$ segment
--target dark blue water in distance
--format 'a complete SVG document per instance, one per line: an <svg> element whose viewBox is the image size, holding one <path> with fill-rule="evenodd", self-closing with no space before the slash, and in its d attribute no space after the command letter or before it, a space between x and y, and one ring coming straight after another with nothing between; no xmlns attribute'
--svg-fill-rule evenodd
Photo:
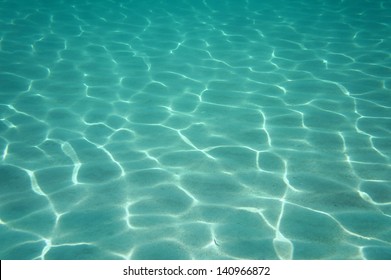
<svg viewBox="0 0 391 280"><path fill-rule="evenodd" d="M0 0L0 259L363 259L391 259L391 0L224 0L115 0L19 0Z"/></svg>

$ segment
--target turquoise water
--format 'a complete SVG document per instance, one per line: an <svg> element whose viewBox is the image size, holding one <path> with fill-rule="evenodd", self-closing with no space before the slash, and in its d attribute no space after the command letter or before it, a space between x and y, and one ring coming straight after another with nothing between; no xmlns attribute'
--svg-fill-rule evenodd
<svg viewBox="0 0 391 280"><path fill-rule="evenodd" d="M110 1L74 0L30 1L0 0L0 259L391 259L391 1L338 0L279 0L267 1L245 0Z"/></svg>

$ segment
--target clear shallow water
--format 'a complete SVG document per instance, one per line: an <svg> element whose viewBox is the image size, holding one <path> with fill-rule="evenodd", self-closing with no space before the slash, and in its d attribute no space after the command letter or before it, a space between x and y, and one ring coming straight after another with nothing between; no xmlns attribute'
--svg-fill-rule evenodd
<svg viewBox="0 0 391 280"><path fill-rule="evenodd" d="M391 259L391 57L391 1L281 1L151 1L21 1L1 0L0 8L0 258L6 259Z"/></svg>

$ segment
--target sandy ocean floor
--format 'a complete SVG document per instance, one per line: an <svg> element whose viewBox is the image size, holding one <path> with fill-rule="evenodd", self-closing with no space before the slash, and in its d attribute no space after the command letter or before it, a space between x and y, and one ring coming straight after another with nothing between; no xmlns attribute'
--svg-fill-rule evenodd
<svg viewBox="0 0 391 280"><path fill-rule="evenodd" d="M391 259L391 1L339 0L275 0L271 1L241 0L183 0L169 1L141 0L80 0L24 1L0 0L0 259Z"/></svg>

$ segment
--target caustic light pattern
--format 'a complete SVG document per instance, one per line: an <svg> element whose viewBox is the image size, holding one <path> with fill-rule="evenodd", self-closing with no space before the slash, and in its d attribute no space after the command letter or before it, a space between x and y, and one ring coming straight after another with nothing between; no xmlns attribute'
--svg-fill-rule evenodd
<svg viewBox="0 0 391 280"><path fill-rule="evenodd" d="M199 1L84 0L22 1L0 0L0 259L391 259L391 44L390 1L341 0Z"/></svg>

